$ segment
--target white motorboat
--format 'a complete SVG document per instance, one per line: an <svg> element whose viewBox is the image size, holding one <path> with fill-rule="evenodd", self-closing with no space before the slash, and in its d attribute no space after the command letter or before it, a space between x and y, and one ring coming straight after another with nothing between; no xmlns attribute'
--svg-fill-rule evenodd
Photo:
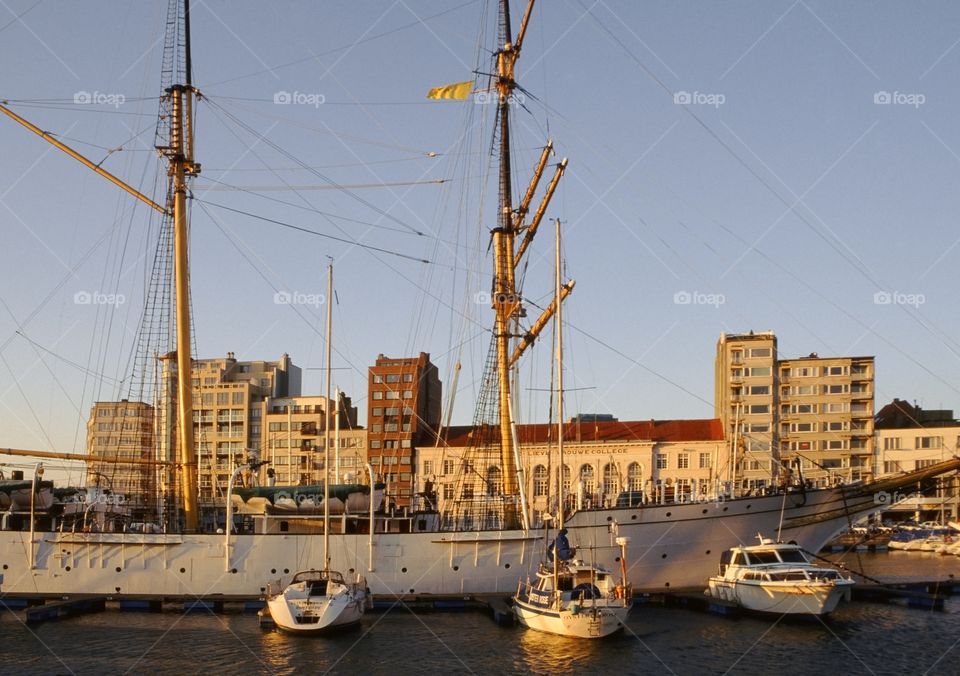
<svg viewBox="0 0 960 676"><path fill-rule="evenodd" d="M833 612L842 599L849 600L854 581L848 577L843 577L838 571L811 563L799 545L779 543L759 536L760 544L751 546L738 546L722 553L719 575L710 578L705 593L714 598L735 603L748 610L767 613L822 616Z"/></svg>
<svg viewBox="0 0 960 676"><path fill-rule="evenodd" d="M310 570L297 573L289 585L278 593L271 595L272 589L268 584L267 608L275 624L282 630L300 633L316 633L350 628L358 625L362 619L366 603L365 581L359 575L354 582L346 582L340 572L320 570Z"/></svg>

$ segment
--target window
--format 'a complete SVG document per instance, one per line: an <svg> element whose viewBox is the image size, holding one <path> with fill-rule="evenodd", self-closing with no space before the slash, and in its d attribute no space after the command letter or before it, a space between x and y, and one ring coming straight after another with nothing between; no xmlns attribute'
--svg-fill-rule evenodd
<svg viewBox="0 0 960 676"><path fill-rule="evenodd" d="M699 468L704 469L711 467L711 454L708 452L701 452L699 455Z"/></svg>
<svg viewBox="0 0 960 676"><path fill-rule="evenodd" d="M816 405L812 404L794 404L789 407L790 412L796 414L811 414L816 413Z"/></svg>
<svg viewBox="0 0 960 676"><path fill-rule="evenodd" d="M825 385L823 389L824 389L824 394L834 395L835 394L843 394L849 392L849 384L839 384L835 385Z"/></svg>
<svg viewBox="0 0 960 676"><path fill-rule="evenodd" d="M401 440L401 448L411 448L411 440L409 439L405 439Z"/></svg>
<svg viewBox="0 0 960 676"><path fill-rule="evenodd" d="M442 474L447 475L454 473L454 461L450 459L444 459L442 467Z"/></svg>
<svg viewBox="0 0 960 676"><path fill-rule="evenodd" d="M229 405L230 392L218 392L216 396L216 403L219 405Z"/></svg>
<svg viewBox="0 0 960 676"><path fill-rule="evenodd" d="M764 433L769 432L770 424L759 424L753 423L746 427L750 432L757 433Z"/></svg>
<svg viewBox="0 0 960 676"><path fill-rule="evenodd" d="M656 469L668 469L667 458L667 454L663 453L656 453Z"/></svg>
<svg viewBox="0 0 960 676"><path fill-rule="evenodd" d="M546 496L548 491L548 473L546 467L542 465L536 465L533 471L533 493L534 497L539 497Z"/></svg>
<svg viewBox="0 0 960 676"><path fill-rule="evenodd" d="M371 432L374 433L381 433L382 431L382 425L378 423L375 423L371 425Z"/></svg>
<svg viewBox="0 0 960 676"><path fill-rule="evenodd" d="M375 384L379 384L383 382L382 376L380 375L376 375L376 374L372 376L372 382Z"/></svg>
<svg viewBox="0 0 960 676"><path fill-rule="evenodd" d="M790 369L789 375L792 377L817 377L817 367L794 367Z"/></svg>
<svg viewBox="0 0 960 676"><path fill-rule="evenodd" d="M619 484L619 471L617 467L614 463L606 463L603 468L603 481L602 492L605 496L611 494L618 490Z"/></svg>
<svg viewBox="0 0 960 676"><path fill-rule="evenodd" d="M823 430L827 432L831 432L844 431L848 429L848 423L844 421L834 421L830 422L825 422L823 425Z"/></svg>
<svg viewBox="0 0 960 676"><path fill-rule="evenodd" d="M373 449L377 449L381 448L381 441L379 440L370 440L370 448Z"/></svg>
<svg viewBox="0 0 960 676"><path fill-rule="evenodd" d="M752 358L771 357L771 348L751 348L748 355Z"/></svg>
<svg viewBox="0 0 960 676"><path fill-rule="evenodd" d="M915 448L920 449L934 449L941 448L942 442L941 437L935 436L924 436L920 437L916 437L915 444Z"/></svg>
<svg viewBox="0 0 960 676"><path fill-rule="evenodd" d="M403 373L403 382L408 383L409 383L413 381L413 374L409 373L405 373L404 375Z"/></svg>
<svg viewBox="0 0 960 676"><path fill-rule="evenodd" d="M790 431L800 433L811 432L815 431L815 423L807 422L803 423L792 423L790 426Z"/></svg>
<svg viewBox="0 0 960 676"><path fill-rule="evenodd" d="M766 385L761 386L751 386L749 389L749 395L769 395L771 389Z"/></svg>
<svg viewBox="0 0 960 676"><path fill-rule="evenodd" d="M898 437L889 437L884 439L884 450L899 450L901 447L901 439Z"/></svg>
<svg viewBox="0 0 960 676"><path fill-rule="evenodd" d="M771 375L771 367L751 367L746 369L745 368L746 375L753 377L767 377Z"/></svg>
<svg viewBox="0 0 960 676"><path fill-rule="evenodd" d="M585 464L580 467L579 475L581 483L582 482L585 494L592 494L595 489L595 478L593 465Z"/></svg>
<svg viewBox="0 0 960 676"><path fill-rule="evenodd" d="M387 383L395 383L399 382L399 374L387 374L385 379Z"/></svg>
<svg viewBox="0 0 960 676"><path fill-rule="evenodd" d="M443 498L447 500L453 499L454 495L454 487L452 483L448 483L443 485Z"/></svg>
<svg viewBox="0 0 960 676"><path fill-rule="evenodd" d="M403 398L406 399L412 399L413 397L413 391L411 390L404 390L402 394Z"/></svg>
<svg viewBox="0 0 960 676"><path fill-rule="evenodd" d="M826 441L826 450L842 450L847 448L847 440L837 439L834 439Z"/></svg>
<svg viewBox="0 0 960 676"><path fill-rule="evenodd" d="M433 475L433 461L429 460L423 460L423 475Z"/></svg>
<svg viewBox="0 0 960 676"><path fill-rule="evenodd" d="M383 398L383 392L381 391L374 391L372 396L373 400L382 400Z"/></svg>
<svg viewBox="0 0 960 676"><path fill-rule="evenodd" d="M244 391L232 392L232 403L235 405L242 405L244 402Z"/></svg>
<svg viewBox="0 0 960 676"><path fill-rule="evenodd" d="M810 385L806 385L798 386L795 385L790 387L788 391L789 395L799 396L810 395L814 394L814 386Z"/></svg>
<svg viewBox="0 0 960 676"><path fill-rule="evenodd" d="M372 416L375 417L379 417L383 415L383 408L379 407L376 407L372 408Z"/></svg>
<svg viewBox="0 0 960 676"><path fill-rule="evenodd" d="M837 376L848 375L848 366L830 366L828 367L824 367L824 376Z"/></svg>
<svg viewBox="0 0 960 676"><path fill-rule="evenodd" d="M396 391L390 391L386 392L386 399L390 400L394 400L399 399L399 393Z"/></svg>
<svg viewBox="0 0 960 676"><path fill-rule="evenodd" d="M689 469L689 453L682 452L677 454L677 469Z"/></svg>
<svg viewBox="0 0 960 676"><path fill-rule="evenodd" d="M638 463L634 462L627 467L627 490L634 492L642 490L642 468Z"/></svg>
<svg viewBox="0 0 960 676"><path fill-rule="evenodd" d="M840 413L849 412L850 408L850 404L843 402L845 403L833 403L823 404L823 413Z"/></svg>
<svg viewBox="0 0 960 676"><path fill-rule="evenodd" d="M764 404L762 405L751 405L749 408L749 413L754 414L765 414L769 413L769 405Z"/></svg>

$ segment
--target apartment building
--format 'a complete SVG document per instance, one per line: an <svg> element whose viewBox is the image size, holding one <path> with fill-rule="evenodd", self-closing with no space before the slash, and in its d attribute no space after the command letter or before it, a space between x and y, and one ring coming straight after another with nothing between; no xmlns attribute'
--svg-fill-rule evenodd
<svg viewBox="0 0 960 676"><path fill-rule="evenodd" d="M802 358L779 359L776 334L768 332L720 335L715 366L715 411L737 452L738 474L748 486L761 487L788 479L785 467L793 473L798 460L804 479L820 485L872 477L874 373L874 357L821 357L814 353Z"/></svg>
<svg viewBox="0 0 960 676"><path fill-rule="evenodd" d="M378 355L374 366L369 367L368 394L368 459L379 479L387 484L387 498L391 505L402 508L410 506L414 485L413 480L419 448L434 446L441 415L441 385L437 368L430 360L430 354L421 352L417 357L395 358Z"/></svg>
<svg viewBox="0 0 960 676"><path fill-rule="evenodd" d="M125 400L111 402L97 402L93 404L87 424L87 435L86 444L87 454L108 459L130 461L122 463L92 460L86 463L86 485L96 485L125 495L135 508L146 504L154 494L157 481L157 466L148 464L138 464L134 461L150 460L154 459L154 409L149 403Z"/></svg>

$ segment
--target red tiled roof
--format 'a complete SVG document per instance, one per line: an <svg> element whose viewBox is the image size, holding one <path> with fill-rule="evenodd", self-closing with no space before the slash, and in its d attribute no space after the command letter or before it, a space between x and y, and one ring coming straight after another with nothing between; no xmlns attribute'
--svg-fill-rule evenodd
<svg viewBox="0 0 960 676"><path fill-rule="evenodd" d="M666 442L701 441L723 441L724 437L720 419L696 419L690 420L605 421L591 422L569 422L564 424L564 440L588 442L597 441L643 441ZM520 444L541 444L556 438L556 426L545 424L517 425L517 434ZM464 447L471 445L471 426L453 426L443 433L449 446Z"/></svg>

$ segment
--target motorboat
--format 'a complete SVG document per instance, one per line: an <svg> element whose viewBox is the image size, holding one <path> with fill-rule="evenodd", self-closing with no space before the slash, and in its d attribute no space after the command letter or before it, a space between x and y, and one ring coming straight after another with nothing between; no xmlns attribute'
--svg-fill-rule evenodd
<svg viewBox="0 0 960 676"><path fill-rule="evenodd" d="M834 611L841 600L849 600L854 581L836 570L811 563L801 547L794 543L782 543L758 536L760 544L749 546L738 546L722 553L719 574L709 579L706 594L714 598L735 603L750 611L788 615L826 615Z"/></svg>

